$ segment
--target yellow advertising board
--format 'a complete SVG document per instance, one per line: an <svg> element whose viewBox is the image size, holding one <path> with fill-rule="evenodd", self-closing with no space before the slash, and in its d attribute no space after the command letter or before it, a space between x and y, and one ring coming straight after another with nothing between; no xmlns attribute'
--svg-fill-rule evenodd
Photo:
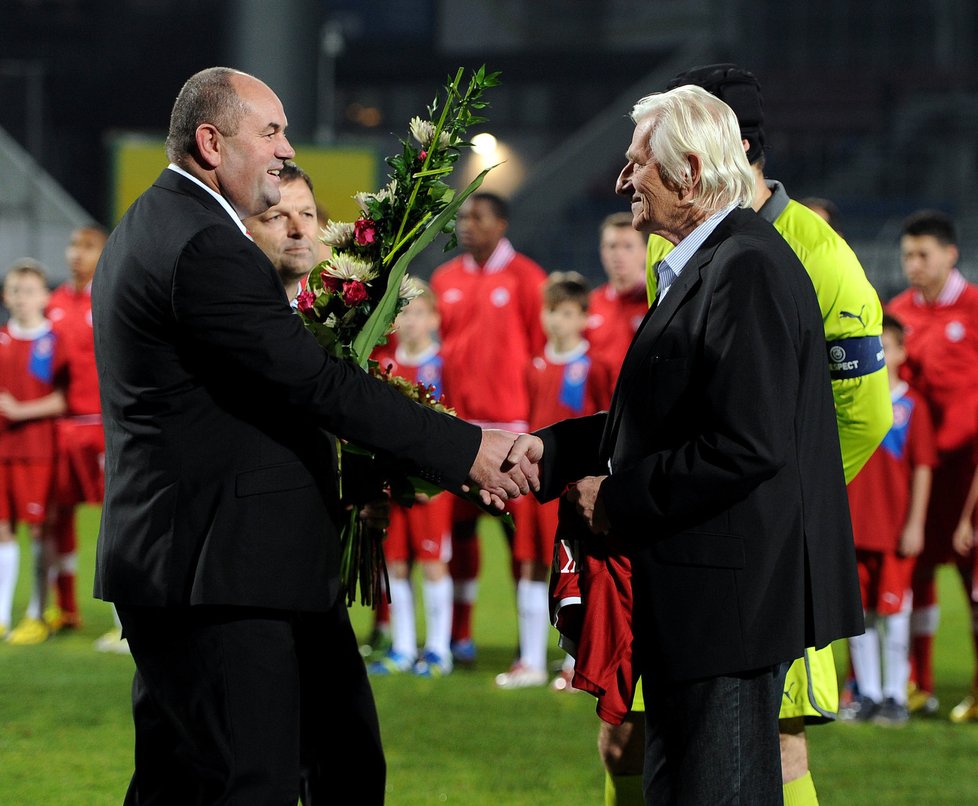
<svg viewBox="0 0 978 806"><path fill-rule="evenodd" d="M295 145L295 161L312 179L317 200L331 219L349 221L355 219L360 212L352 197L357 192L378 190L383 182L383 161L373 149L358 147L332 146L328 147ZM116 136L111 142L113 181L111 189L111 220L114 225L138 196L152 184L167 164L163 139L127 134Z"/></svg>

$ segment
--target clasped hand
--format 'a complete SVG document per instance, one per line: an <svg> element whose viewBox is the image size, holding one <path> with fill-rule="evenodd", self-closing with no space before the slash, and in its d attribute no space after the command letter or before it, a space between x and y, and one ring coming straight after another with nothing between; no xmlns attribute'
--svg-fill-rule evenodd
<svg viewBox="0 0 978 806"><path fill-rule="evenodd" d="M610 529L610 524L602 501L599 495L601 484L608 476L588 476L568 485L565 495L569 502L575 506L579 515L583 518L591 531L595 534L606 534Z"/></svg>
<svg viewBox="0 0 978 806"><path fill-rule="evenodd" d="M543 455L543 443L540 438L529 434L519 434L499 429L483 429L480 449L469 473L469 480L479 488L479 495L484 505L503 510L507 501L540 489L539 472L539 463Z"/></svg>

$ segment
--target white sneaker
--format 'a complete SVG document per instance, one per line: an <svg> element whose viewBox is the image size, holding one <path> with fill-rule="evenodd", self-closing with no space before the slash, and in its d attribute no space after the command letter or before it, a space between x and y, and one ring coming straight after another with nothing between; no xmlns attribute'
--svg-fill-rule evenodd
<svg viewBox="0 0 978 806"><path fill-rule="evenodd" d="M572 686L574 673L574 669L562 669L552 680L550 684L550 688L555 691L561 692L576 693L580 690Z"/></svg>
<svg viewBox="0 0 978 806"><path fill-rule="evenodd" d="M495 679L495 686L502 689L513 689L545 686L548 681L548 676L545 670L534 669L517 661L508 672L497 675Z"/></svg>
<svg viewBox="0 0 978 806"><path fill-rule="evenodd" d="M121 629L116 628L105 633L94 642L94 646L97 651L105 653L124 654L130 654L130 651L127 639L123 638L121 633Z"/></svg>

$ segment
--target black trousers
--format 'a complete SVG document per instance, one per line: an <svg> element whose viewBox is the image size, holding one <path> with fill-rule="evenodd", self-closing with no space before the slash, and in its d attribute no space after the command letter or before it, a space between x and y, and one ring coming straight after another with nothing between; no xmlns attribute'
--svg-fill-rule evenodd
<svg viewBox="0 0 978 806"><path fill-rule="evenodd" d="M327 804L383 804L386 770L374 700L345 606L340 601L329 613L299 613L236 607L143 608L116 606L136 665L132 694L135 729L135 769L125 804L296 804L301 797L304 806Z"/></svg>
<svg viewBox="0 0 978 806"><path fill-rule="evenodd" d="M643 674L643 688L646 710L646 751L644 773L645 803L660 806L719 806L723 804L747 806L772 806L783 803L778 718L788 663L778 666L734 675L687 681L663 681L663 675Z"/></svg>

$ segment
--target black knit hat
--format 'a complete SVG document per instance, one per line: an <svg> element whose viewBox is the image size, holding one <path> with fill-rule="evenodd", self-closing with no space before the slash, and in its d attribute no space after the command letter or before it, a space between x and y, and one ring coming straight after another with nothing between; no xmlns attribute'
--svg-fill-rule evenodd
<svg viewBox="0 0 978 806"><path fill-rule="evenodd" d="M723 63L695 67L677 75L669 84L667 89L690 84L701 87L729 105L735 113L739 123L742 136L750 144L747 153L748 161L752 164L758 160L763 152L765 141L763 126L763 101L758 80L753 74L731 63Z"/></svg>

